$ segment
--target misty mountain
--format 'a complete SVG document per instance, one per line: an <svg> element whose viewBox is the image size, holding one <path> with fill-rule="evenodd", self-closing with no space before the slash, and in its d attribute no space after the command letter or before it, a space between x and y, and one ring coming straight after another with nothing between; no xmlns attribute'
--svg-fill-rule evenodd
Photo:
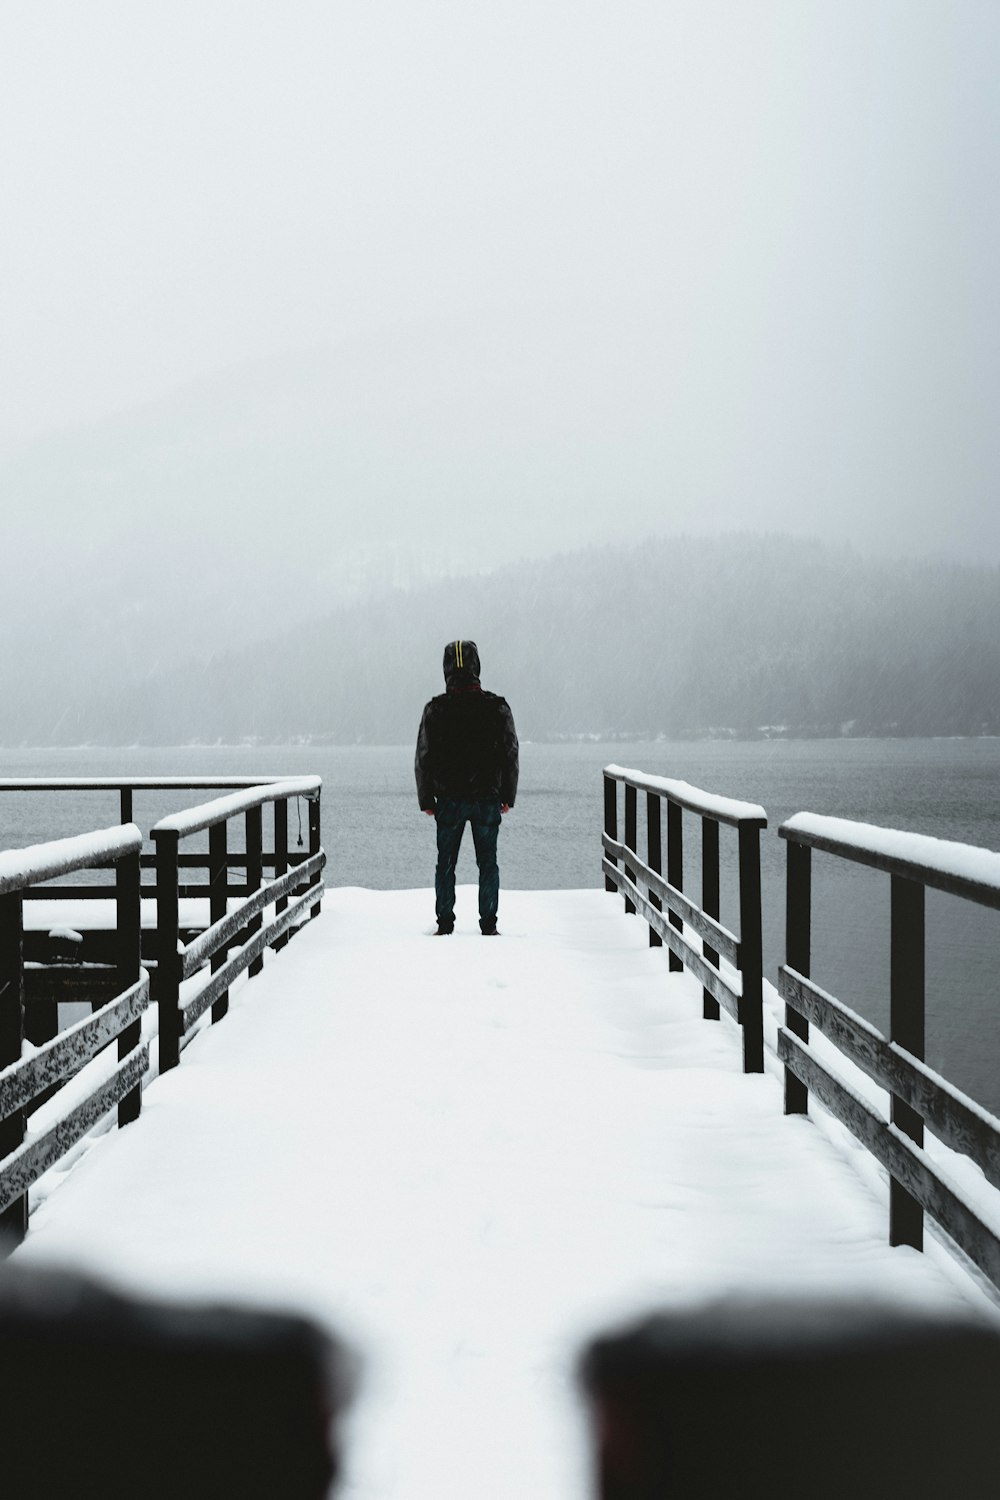
<svg viewBox="0 0 1000 1500"><path fill-rule="evenodd" d="M111 743L282 742L301 737L337 743L393 743L412 739L424 700L442 687L440 664L443 642L460 635L477 639L483 662L483 683L509 697L523 737L755 734L1000 734L1000 569L935 561L890 563L863 558L852 550L780 536L732 535L719 539L648 539L639 546L593 548L421 586L340 607L309 623L180 669L123 676L105 691L79 693L71 683L43 721L6 702L4 742Z"/></svg>

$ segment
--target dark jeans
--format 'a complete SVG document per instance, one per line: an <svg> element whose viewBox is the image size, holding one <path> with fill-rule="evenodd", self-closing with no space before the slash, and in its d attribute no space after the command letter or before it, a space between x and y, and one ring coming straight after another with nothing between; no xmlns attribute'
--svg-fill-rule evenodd
<svg viewBox="0 0 1000 1500"><path fill-rule="evenodd" d="M438 856L435 881L437 918L440 924L451 926L455 916L455 876L457 859L466 822L471 823L479 874L479 912L481 929L495 925L499 899L499 874L496 851L501 818L500 801L463 801L445 798L438 800L436 808L437 844Z"/></svg>

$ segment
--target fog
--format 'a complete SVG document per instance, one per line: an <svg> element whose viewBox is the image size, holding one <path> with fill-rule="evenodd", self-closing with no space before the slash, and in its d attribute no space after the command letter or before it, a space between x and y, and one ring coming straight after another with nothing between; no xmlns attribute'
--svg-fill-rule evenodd
<svg viewBox="0 0 1000 1500"><path fill-rule="evenodd" d="M218 564L232 628L218 639L260 631L260 593L308 613L363 587L495 565L607 539L746 528L814 535L876 551L1000 560L997 139L1000 9L990 3L828 0L549 4L381 0L352 4L53 2L0 11L0 144L4 217L0 251L0 470L6 610L22 617L46 591L144 591L151 578L193 611L184 583Z"/></svg>

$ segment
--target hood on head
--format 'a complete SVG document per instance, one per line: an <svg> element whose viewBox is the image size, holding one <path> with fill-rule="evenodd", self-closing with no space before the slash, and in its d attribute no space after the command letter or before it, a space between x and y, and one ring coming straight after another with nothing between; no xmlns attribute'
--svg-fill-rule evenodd
<svg viewBox="0 0 1000 1500"><path fill-rule="evenodd" d="M480 670L480 662L476 644L469 640L455 640L447 643L444 649L443 668L446 685L449 690L470 686L479 682Z"/></svg>

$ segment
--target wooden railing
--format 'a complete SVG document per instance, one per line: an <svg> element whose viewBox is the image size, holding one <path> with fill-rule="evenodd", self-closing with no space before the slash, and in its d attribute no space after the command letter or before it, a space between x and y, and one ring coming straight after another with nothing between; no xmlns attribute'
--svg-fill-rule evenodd
<svg viewBox="0 0 1000 1500"><path fill-rule="evenodd" d="M974 1160L994 1189L1000 1189L1000 1121L927 1067L924 1061L925 889L941 890L986 907L1000 909L1000 854L921 835L889 830L836 818L799 814L782 825L778 834L787 841L787 958L779 973L779 991L786 1004L784 1027L778 1031L778 1054L785 1067L785 1108L788 1113L807 1112L809 1091L862 1142L890 1174L890 1241L922 1248L925 1210L995 1286L1000 1287L1000 1237L923 1148L925 1121L939 1141ZM884 871L890 876L890 1024L888 1037L810 980L811 920L811 857L813 849ZM891 1098L889 1120L830 1070L810 1046L810 1022Z"/></svg>
<svg viewBox="0 0 1000 1500"><path fill-rule="evenodd" d="M260 971L265 947L282 947L293 927L319 914L326 857L321 845L320 777L308 777L256 786L161 819L151 830L155 851L157 920L155 996L159 1014L159 1064L161 1072L178 1064L182 1040L210 1006L213 1024L227 1014L229 985L246 969L251 977ZM209 835L208 869L209 927L187 943L182 943L179 904L182 891L180 841L206 829ZM305 859L292 865L287 852L288 803L299 796L307 800L309 809L309 847ZM234 891L244 899L233 912L228 907L235 888L229 884L228 871L233 861L228 848L228 821L240 816L245 820L245 880ZM265 884L262 808L274 804L275 846L268 860L275 877ZM210 963L211 971L201 984L182 991L183 985ZM263 912L273 905L274 912L264 926Z"/></svg>
<svg viewBox="0 0 1000 1500"><path fill-rule="evenodd" d="M121 824L134 821L136 794L248 790L289 780L285 777L261 776L252 777L168 776L164 777L108 777L0 778L0 792L43 794L83 792L106 793L117 801ZM47 887L43 890L25 893L28 899L101 900L113 896L115 888L95 883ZM283 861L285 867L292 862L287 855L287 813L285 841L280 850L277 825L275 831L275 849L263 851L263 869L275 869L278 862ZM205 854L193 851L183 853L178 861L184 872L203 872L207 865ZM234 848L228 855L230 868L246 868L247 853ZM200 884L182 885L181 897L203 895ZM155 864L154 853L142 853L141 865L144 870L152 870ZM230 893L237 894L239 889L234 883Z"/></svg>
<svg viewBox="0 0 1000 1500"><path fill-rule="evenodd" d="M604 771L604 870L606 890L622 892L627 913L639 912L649 925L651 946L668 945L670 970L689 969L703 986L703 1013L706 1019L719 1019L720 1006L742 1026L744 1072L763 1071L762 972L760 831L768 822L763 807L710 794L686 784L609 764ZM739 935L720 925L719 825L734 827L738 834ZM700 817L702 884L700 904L684 894L683 811ZM637 800L640 791L646 798L646 860L638 858ZM618 782L624 785L624 841L618 841ZM703 940L700 953L682 929L687 926ZM721 967L720 958L738 972L738 986ZM661 807L666 804L665 874Z"/></svg>
<svg viewBox="0 0 1000 1500"><path fill-rule="evenodd" d="M148 1068L148 1047L141 1037L141 1016L148 1003L149 980L140 967L140 830L132 824L0 854L0 1233L10 1249L27 1231L29 1187L117 1105L119 1126L137 1118L140 1109L141 1080ZM110 865L116 867L116 954L114 996L90 1016L24 1058L24 950L23 901L28 892L72 872ZM117 1039L118 1065L84 1092L75 1089L67 1111L30 1138L25 1139L27 1117Z"/></svg>

